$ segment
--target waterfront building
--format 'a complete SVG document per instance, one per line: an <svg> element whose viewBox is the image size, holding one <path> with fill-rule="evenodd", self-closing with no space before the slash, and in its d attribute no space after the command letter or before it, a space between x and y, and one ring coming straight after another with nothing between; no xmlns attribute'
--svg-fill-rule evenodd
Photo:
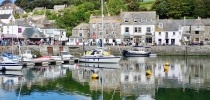
<svg viewBox="0 0 210 100"><path fill-rule="evenodd" d="M182 28L183 20L166 19L165 19L157 19L157 22L155 32L155 44L158 45L180 45L178 46L182 45L180 40L182 39Z"/></svg>
<svg viewBox="0 0 210 100"><path fill-rule="evenodd" d="M89 31L90 27L89 29L89 24L87 23L82 23L72 29L72 34L69 38L69 42L68 40L67 45L82 45L83 43L84 42L89 43L90 35Z"/></svg>
<svg viewBox="0 0 210 100"><path fill-rule="evenodd" d="M156 16L156 12L154 11L147 11L145 12L121 12L121 16L120 14L121 20L121 34L124 38L122 39L126 42L131 42L132 44L141 45L153 45L155 40L154 34L155 32Z"/></svg>
<svg viewBox="0 0 210 100"><path fill-rule="evenodd" d="M46 38L51 38L52 40L59 41L67 41L68 39L66 36L66 29L62 29L52 28L48 28L44 27L46 28L40 28L40 32L44 32L43 33Z"/></svg>
<svg viewBox="0 0 210 100"><path fill-rule="evenodd" d="M183 30L182 29L183 33L184 41L188 41L188 44L194 45L203 44L209 44L210 42L210 33L209 35L210 29L210 19L202 19L199 17L196 19L184 19Z"/></svg>
<svg viewBox="0 0 210 100"><path fill-rule="evenodd" d="M90 18L89 24L90 30L90 38L89 36L90 41L94 42L92 43L97 43L99 40L100 39L102 38L102 34L104 39L103 40L105 44L110 45L117 44L115 43L121 44L121 40L120 27L120 17L118 16L104 16L103 19L103 28L102 27L102 20L101 16L95 16L91 15ZM102 28L103 30L103 34L102 32Z"/></svg>

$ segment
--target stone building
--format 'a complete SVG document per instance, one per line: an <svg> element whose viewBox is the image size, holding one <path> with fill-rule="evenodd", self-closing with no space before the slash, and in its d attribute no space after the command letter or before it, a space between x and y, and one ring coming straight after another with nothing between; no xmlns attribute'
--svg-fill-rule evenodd
<svg viewBox="0 0 210 100"><path fill-rule="evenodd" d="M118 16L104 16L103 19L103 28L102 27L102 17L100 16L90 16L89 26L90 28L90 42L91 40L94 44L94 42L98 42L100 38L101 40L102 36L103 33L103 38L104 43L109 44L117 43L120 44L121 42L120 25L120 17ZM102 32L102 28L103 30Z"/></svg>

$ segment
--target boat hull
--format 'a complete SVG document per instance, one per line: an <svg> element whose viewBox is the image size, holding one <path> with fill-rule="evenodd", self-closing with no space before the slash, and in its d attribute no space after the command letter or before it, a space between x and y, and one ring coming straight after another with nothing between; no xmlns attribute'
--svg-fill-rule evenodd
<svg viewBox="0 0 210 100"><path fill-rule="evenodd" d="M123 50L123 56L126 57L149 57L151 53L152 52L142 53L130 53L129 51L125 50Z"/></svg>
<svg viewBox="0 0 210 100"><path fill-rule="evenodd" d="M81 57L79 60L79 62L86 62L97 63L101 62L99 63L118 63L120 61L121 57L121 56L107 57L99 57L101 56L97 57L90 57L92 56L88 57L89 56L85 57Z"/></svg>
<svg viewBox="0 0 210 100"><path fill-rule="evenodd" d="M22 70L23 65L20 63L10 63L12 64L8 63L0 63L0 70Z"/></svg>

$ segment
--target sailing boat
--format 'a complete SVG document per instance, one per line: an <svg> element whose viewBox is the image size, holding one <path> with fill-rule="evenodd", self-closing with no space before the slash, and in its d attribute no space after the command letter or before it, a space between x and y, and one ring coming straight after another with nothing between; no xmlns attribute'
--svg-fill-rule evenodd
<svg viewBox="0 0 210 100"><path fill-rule="evenodd" d="M13 25L12 28L12 53L3 53L0 57L0 70L4 71L7 70L21 70L23 66L24 65L20 62L19 61L13 54L13 36L14 38L13 31Z"/></svg>
<svg viewBox="0 0 210 100"><path fill-rule="evenodd" d="M103 36L104 31L103 27L104 29L103 18L103 0L101 0L101 6L102 22L102 36L100 40L100 48L98 48L87 52L86 51L84 55L80 57L79 61L82 62L90 62L99 63L97 62L106 63L118 63L120 61L121 57L122 56L115 56L104 50L104 46L103 41L104 37Z"/></svg>

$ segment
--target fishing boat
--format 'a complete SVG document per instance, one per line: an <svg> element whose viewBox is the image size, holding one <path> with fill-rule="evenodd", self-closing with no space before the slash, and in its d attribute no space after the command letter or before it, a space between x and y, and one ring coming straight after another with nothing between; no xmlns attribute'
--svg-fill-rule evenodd
<svg viewBox="0 0 210 100"><path fill-rule="evenodd" d="M135 46L130 50L123 50L122 54L123 54L124 57L149 57L151 53L149 49L152 47L137 46Z"/></svg>
<svg viewBox="0 0 210 100"><path fill-rule="evenodd" d="M15 61L6 57L1 56L0 59L0 70L4 70L2 71L9 70L21 70L23 66L23 64L21 62L17 61Z"/></svg>
<svg viewBox="0 0 210 100"><path fill-rule="evenodd" d="M88 51L85 52L83 56L80 57L79 62L86 62L101 63L118 63L120 61L121 57L122 56L117 56L110 54L110 52L105 51L103 40L105 38L103 37L104 31L103 14L104 16L103 11L103 1L101 1L101 14L102 18L101 16L102 22L102 32L101 39L99 39L99 41L100 47L96 49Z"/></svg>

